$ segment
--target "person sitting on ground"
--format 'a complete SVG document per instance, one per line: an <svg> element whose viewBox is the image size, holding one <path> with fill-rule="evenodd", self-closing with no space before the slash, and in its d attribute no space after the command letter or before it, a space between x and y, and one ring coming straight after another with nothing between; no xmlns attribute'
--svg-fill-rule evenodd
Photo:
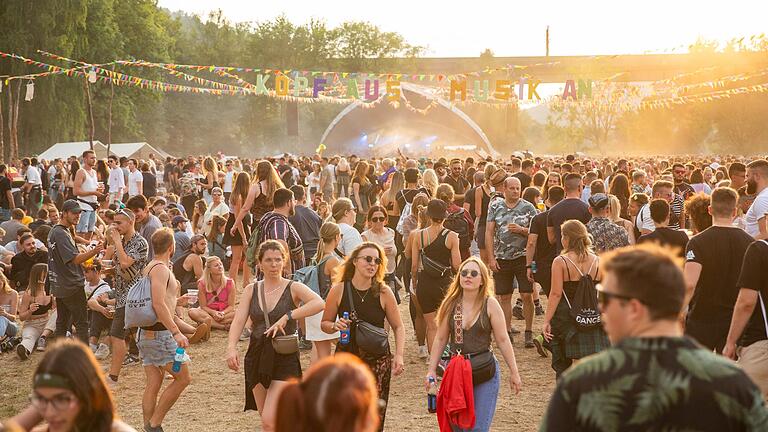
<svg viewBox="0 0 768 432"><path fill-rule="evenodd" d="M173 271L174 275L181 285L179 294L183 295L187 293L189 289L197 289L197 281L203 277L204 263L204 255L207 251L207 239L201 234L196 234L191 239L190 245L186 252L179 257L173 264Z"/></svg>
<svg viewBox="0 0 768 432"><path fill-rule="evenodd" d="M30 397L30 406L14 417L0 425L0 429L9 431L26 430L66 432L88 431L93 432L137 432L132 428L118 419L112 397L104 381L99 364L86 346L75 340L66 339L56 342L40 361L33 376L33 391ZM47 423L47 427L39 428L35 426L43 422Z"/></svg>
<svg viewBox="0 0 768 432"><path fill-rule="evenodd" d="M172 258L172 262L174 262L183 255L190 249L191 241L191 237L187 232L187 224L190 222L185 217L178 215L180 216L174 216L171 223L174 232L175 248L176 252Z"/></svg>
<svg viewBox="0 0 768 432"><path fill-rule="evenodd" d="M46 349L46 337L55 332L57 314L51 313L56 307L55 298L45 292L45 285L48 274L48 265L44 263L38 263L31 268L28 286L21 298L18 317L24 324L22 330L22 341L17 347L17 354L21 360L27 360L36 347L40 350Z"/></svg>
<svg viewBox="0 0 768 432"><path fill-rule="evenodd" d="M16 337L19 333L19 327L16 323L18 310L19 296L17 292L11 288L10 284L4 273L0 271L0 352L5 352L14 348L11 342L18 343L21 339Z"/></svg>
<svg viewBox="0 0 768 432"><path fill-rule="evenodd" d="M11 209L11 219L0 223L0 227L5 231L5 234L0 242L4 245L8 244L8 243L17 239L17 230L27 227L22 222L25 216L24 210L19 208Z"/></svg>
<svg viewBox="0 0 768 432"><path fill-rule="evenodd" d="M11 260L11 270L9 279L11 280L12 285L17 291L22 292L28 285L29 281L30 271L34 265L48 262L48 252L37 248L36 240L31 233L27 232L20 237L18 244L21 244L20 250Z"/></svg>
<svg viewBox="0 0 768 432"><path fill-rule="evenodd" d="M379 427L378 407L379 403L375 378L368 367L358 357L345 353L340 353L334 356L326 358L310 368L301 380L295 379L291 380L280 394L277 405L275 431L280 432L297 432L301 431L334 432L340 431L375 432Z"/></svg>
<svg viewBox="0 0 768 432"><path fill-rule="evenodd" d="M223 262L217 257L210 257L206 260L203 276L198 282L198 292L199 306L189 310L189 317L200 324L209 323L213 329L224 330L229 330L231 324L234 317L236 292L233 278L225 277Z"/></svg>
<svg viewBox="0 0 768 432"><path fill-rule="evenodd" d="M15 240L8 243L4 247L8 252L13 254L17 254L22 251L19 241L23 235L28 233L33 235L39 230L48 230L49 233L50 227L46 225L37 228L35 232L26 227L22 228L17 231L17 236ZM35 236L35 245L38 250L48 251L47 250L46 242L48 237L43 236L41 241L41 236Z"/></svg>
<svg viewBox="0 0 768 432"><path fill-rule="evenodd" d="M102 277L102 266L100 262L94 260L90 260L83 264L85 280L85 291L86 299L89 311L89 345L98 360L102 360L108 357L110 353L108 345L104 343L99 343L102 332L106 331L108 335L111 328L115 310L116 298L109 299L109 294L111 291L109 284Z"/></svg>
<svg viewBox="0 0 768 432"><path fill-rule="evenodd" d="M764 431L768 416L761 392L738 366L683 336L678 321L683 306L686 289L680 260L673 251L653 245L642 244L631 248L620 249L604 256L601 268L603 284L598 286L602 321L613 346L573 366L558 382L539 430L543 432L573 430L701 430L724 431Z"/></svg>
<svg viewBox="0 0 768 432"><path fill-rule="evenodd" d="M49 212L46 208L42 208L38 211L36 220L29 224L29 228L33 233L40 225L51 225L49 221Z"/></svg>

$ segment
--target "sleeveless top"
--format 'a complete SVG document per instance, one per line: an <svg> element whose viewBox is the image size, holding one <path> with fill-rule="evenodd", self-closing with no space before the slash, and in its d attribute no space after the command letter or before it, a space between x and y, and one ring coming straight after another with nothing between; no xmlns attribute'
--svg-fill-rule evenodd
<svg viewBox="0 0 768 432"><path fill-rule="evenodd" d="M226 278L224 286L217 296L215 292L206 291L206 302L208 307L217 311L222 311L228 307L228 300L234 286L234 281L230 278ZM198 289L203 290L205 286L205 281L202 279L198 281Z"/></svg>
<svg viewBox="0 0 768 432"><path fill-rule="evenodd" d="M449 231L448 229L443 228L442 230L435 240L430 243L425 247L422 244L424 252L428 257L446 266L451 266L451 251L445 244ZM427 232L424 234L428 234L428 230Z"/></svg>
<svg viewBox="0 0 768 432"><path fill-rule="evenodd" d="M81 188L86 192L93 192L97 190L98 186L97 173L95 170L91 170L92 174L91 176L86 169L84 169L85 176ZM93 203L97 203L98 201L97 197L93 195L88 195L86 196L76 196L80 200L85 201Z"/></svg>
<svg viewBox="0 0 768 432"><path fill-rule="evenodd" d="M385 226L381 234L377 234L371 230L367 230L362 233L369 241L375 243L383 248L390 247L390 252L386 255L387 259L387 267L385 270L387 274L393 273L395 271L396 263L396 257L397 251L395 245L395 231L391 228Z"/></svg>
<svg viewBox="0 0 768 432"><path fill-rule="evenodd" d="M321 262L318 266L318 282L319 293L323 300L326 300L329 291L332 285L331 276L326 274L325 273L325 266L328 260ZM324 256L321 260L326 257Z"/></svg>
<svg viewBox="0 0 768 432"><path fill-rule="evenodd" d="M267 198L259 180L258 184L259 192L259 196L255 198L250 210L253 217L253 221L254 225L257 225L263 215L273 210L274 206L268 204Z"/></svg>
<svg viewBox="0 0 768 432"><path fill-rule="evenodd" d="M53 301L53 296L48 296L49 298L49 303L45 305L42 305L38 303L39 306L37 310L31 313L32 316L46 315L50 310L52 306Z"/></svg>
<svg viewBox="0 0 768 432"><path fill-rule="evenodd" d="M577 267L575 263L565 256L561 255L563 257L563 261L566 263L567 279L563 281L563 290L570 299L574 297L580 280L571 280L570 268L571 264L575 267L580 277L588 273L581 273L581 269ZM595 258L590 265L588 272L591 276L592 268L598 268L593 278L596 283L598 279L597 277L599 273L599 258Z"/></svg>
<svg viewBox="0 0 768 432"><path fill-rule="evenodd" d="M470 328L463 330L463 339L464 341L463 352L470 353L476 353L489 350L491 346L491 337L492 329L490 319L488 315L487 306L488 299L486 298L481 308L480 314ZM451 344L454 344L455 324L452 313L449 322L450 336Z"/></svg>
<svg viewBox="0 0 768 432"><path fill-rule="evenodd" d="M381 297L374 296L370 289L366 291L357 290L354 286L351 281L345 281L341 299L338 309L338 316L342 317L344 312L348 312L351 318L353 318L346 285L349 284L353 302L356 312L358 320L365 321L378 327L383 328L386 314L381 305ZM346 352L357 353L356 336L355 326L352 326L350 333L350 343L346 345L337 344L337 350Z"/></svg>
<svg viewBox="0 0 768 432"><path fill-rule="evenodd" d="M194 268L187 270L184 267L184 263L187 257L189 257L192 253L190 250L173 262L172 270L174 275L178 280L180 285L180 291L181 295L186 294L189 289L196 289L198 281L194 272Z"/></svg>
<svg viewBox="0 0 768 432"><path fill-rule="evenodd" d="M263 282L256 282L254 286L249 312L253 324L252 333L254 336L263 337L264 333L267 329L261 305L261 296L260 292L263 288ZM289 282L272 310L268 312L269 319L271 325L278 321L281 317L297 307L294 303L291 293L290 286L293 282ZM295 333L297 329L296 320L289 320L284 328L286 336ZM267 297L265 292L265 298Z"/></svg>

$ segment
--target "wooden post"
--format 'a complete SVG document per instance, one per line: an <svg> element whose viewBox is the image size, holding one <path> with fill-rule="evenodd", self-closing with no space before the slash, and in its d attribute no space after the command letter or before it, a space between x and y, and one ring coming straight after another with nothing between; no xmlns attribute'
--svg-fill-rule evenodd
<svg viewBox="0 0 768 432"><path fill-rule="evenodd" d="M92 102L91 97L90 86L88 81L87 74L84 81L87 99L87 105L89 113L90 134L89 135L90 151L94 149L94 142L95 129L93 115Z"/></svg>
<svg viewBox="0 0 768 432"><path fill-rule="evenodd" d="M107 148L107 157L109 157L111 149L112 137L111 133L112 125L112 110L114 94L114 82L111 76L110 77L111 92L110 94L108 114ZM114 72L114 65L113 70Z"/></svg>

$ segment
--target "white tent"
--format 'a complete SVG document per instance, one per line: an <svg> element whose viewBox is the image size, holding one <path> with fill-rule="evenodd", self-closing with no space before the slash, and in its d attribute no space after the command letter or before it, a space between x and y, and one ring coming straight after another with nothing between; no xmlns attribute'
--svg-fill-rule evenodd
<svg viewBox="0 0 768 432"><path fill-rule="evenodd" d="M57 143L42 153L38 155L38 160L53 160L57 158L65 159L71 156L75 156L80 157L84 151L90 149L90 141L83 141L81 142L73 142ZM94 146L93 148L98 158L105 158L107 154L106 151L106 147L99 141L94 141Z"/></svg>
<svg viewBox="0 0 768 432"><path fill-rule="evenodd" d="M150 153L154 153L155 156L164 159L170 154L155 148L145 142L139 142L137 143L124 143L112 144L110 147L110 153L120 157L143 159L148 159ZM106 146L105 151L106 153Z"/></svg>

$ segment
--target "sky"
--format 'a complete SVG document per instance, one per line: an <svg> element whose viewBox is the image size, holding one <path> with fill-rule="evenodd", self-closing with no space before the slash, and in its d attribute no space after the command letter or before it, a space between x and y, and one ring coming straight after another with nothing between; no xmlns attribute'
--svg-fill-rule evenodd
<svg viewBox="0 0 768 432"><path fill-rule="evenodd" d="M476 57L488 47L497 56L536 56L545 54L545 28L550 25L550 55L593 55L686 52L688 45L701 38L721 41L764 33L768 27L765 18L768 13L768 0L695 1L687 0L647 0L643 1L607 0L544 0L525 2L509 0L462 2L423 0L392 0L375 3L377 7L371 7L365 2L302 0L285 1L245 0L159 0L159 6L174 10L180 10L205 16L213 9L222 9L226 17L234 22L266 21L282 14L296 24L306 23L312 18L322 18L332 27L346 21L368 21L384 30L400 33L410 44L427 46L426 57Z"/></svg>

